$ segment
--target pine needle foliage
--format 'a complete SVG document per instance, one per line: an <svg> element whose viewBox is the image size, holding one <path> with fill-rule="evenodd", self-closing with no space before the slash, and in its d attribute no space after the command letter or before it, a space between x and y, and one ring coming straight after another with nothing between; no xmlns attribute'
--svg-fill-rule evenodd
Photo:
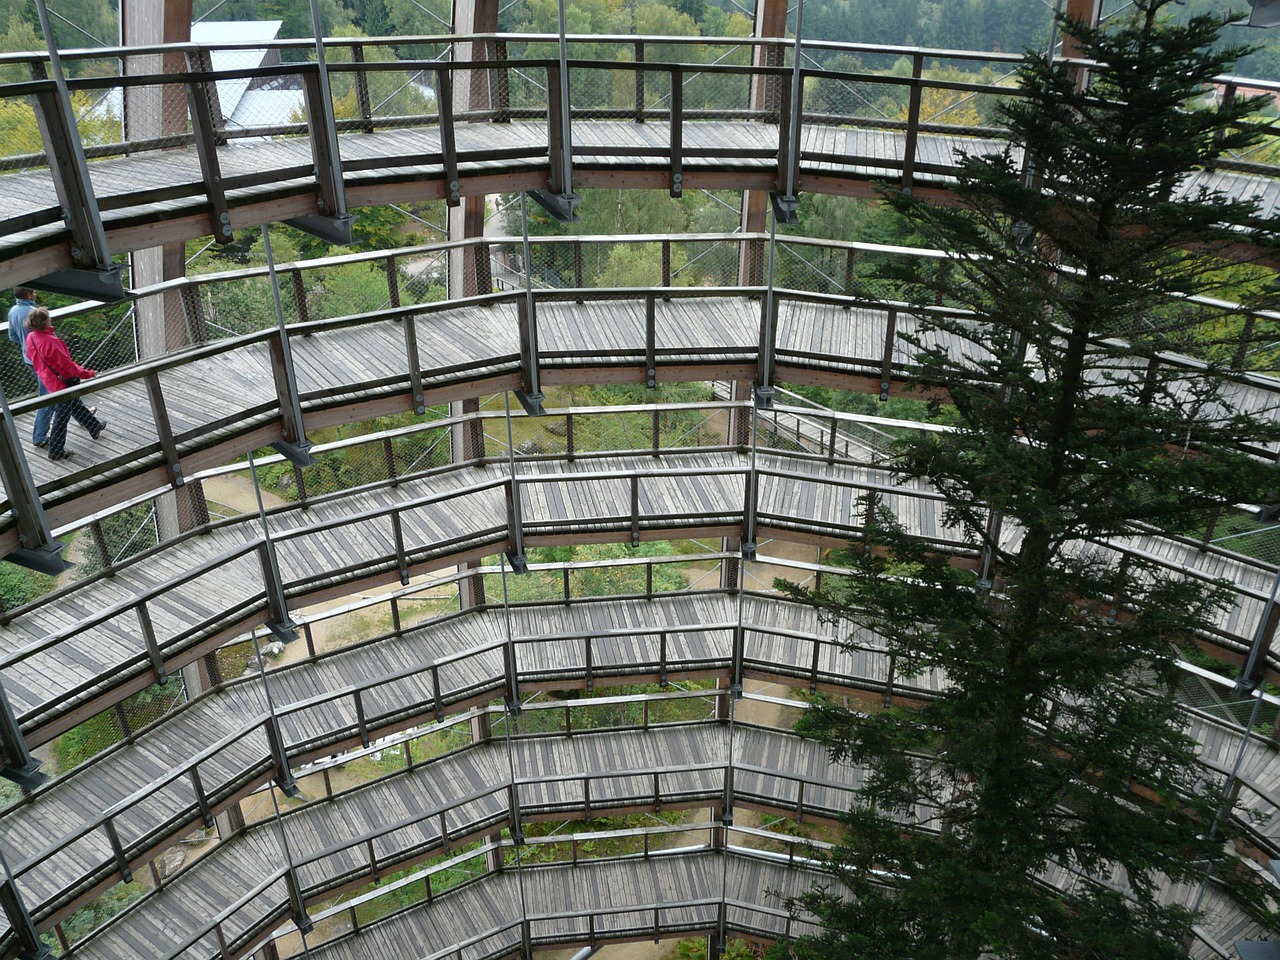
<svg viewBox="0 0 1280 960"><path fill-rule="evenodd" d="M1019 73L1020 96L1003 110L1011 145L1001 153L963 157L951 206L889 191L884 198L937 247L963 252L944 270L900 275L916 290L918 381L934 402L954 404L957 429L903 440L894 461L903 484L926 482L942 495L943 522L962 528L974 549L970 557L943 556L904 531L881 505L853 553L854 574L817 592L789 589L860 629L878 632L902 672L944 676L942 694L924 705L861 714L820 699L801 728L827 745L834 761L861 765L867 773L840 846L826 859L834 879L802 901L824 921L825 934L780 945L777 952L800 958L959 960L986 958L1171 958L1184 955L1197 888L1212 863L1217 878L1232 877L1220 834L1208 829L1222 789L1199 766L1173 693L1177 644L1191 642L1228 601L1225 586L1194 582L1116 548L1144 536L1195 533L1213 508L1276 498L1276 469L1247 450L1277 438L1277 428L1234 408L1230 375L1215 366L1166 363L1169 351L1193 349L1211 319L1189 296L1214 294L1226 254L1269 239L1252 202L1192 185L1191 176L1254 140L1253 101L1204 106L1204 92L1240 51L1213 49L1222 19L1202 16L1180 25L1166 18L1171 0L1138 0L1099 30L1064 21L1089 69L1029 54Z"/></svg>

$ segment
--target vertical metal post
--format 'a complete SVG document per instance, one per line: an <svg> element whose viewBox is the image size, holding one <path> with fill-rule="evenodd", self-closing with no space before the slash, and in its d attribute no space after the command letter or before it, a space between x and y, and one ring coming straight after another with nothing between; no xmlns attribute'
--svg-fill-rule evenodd
<svg viewBox="0 0 1280 960"><path fill-rule="evenodd" d="M538 354L537 309L532 287L532 264L528 225L527 197L522 193L520 199L525 288L522 307L519 311L522 378L522 388L515 391L516 397L530 416L544 415L543 401L546 395L541 391Z"/></svg>
<svg viewBox="0 0 1280 960"><path fill-rule="evenodd" d="M779 185L780 191L771 195L775 217L786 223L798 223L798 175L800 160L800 134L803 94L801 70L802 60L802 36L804 0L796 0L796 24L790 96L790 111L787 146L784 169L780 170Z"/></svg>
<svg viewBox="0 0 1280 960"><path fill-rule="evenodd" d="M258 515L263 534L262 559L271 618L266 624L267 628L283 642L287 643L297 639L297 625L289 617L283 590L283 585L274 546L266 516L253 452L248 453L249 467L255 493Z"/></svg>
<svg viewBox="0 0 1280 960"><path fill-rule="evenodd" d="M309 0L316 52L316 72L314 81L309 74L304 74L308 121L318 192L317 213L291 219L285 222L331 243L343 245L351 243L352 218L347 208L330 85L323 41L323 27L317 0Z"/></svg>
<svg viewBox="0 0 1280 960"><path fill-rule="evenodd" d="M515 465L514 446L509 395L504 391L504 405L506 416L508 447L509 482L507 488L508 503L509 547L507 557L516 573L521 574L527 572L528 566L523 544L522 509L520 489ZM504 586L504 605L505 601L505 584Z"/></svg>
<svg viewBox="0 0 1280 960"><path fill-rule="evenodd" d="M4 874L0 877L0 911L9 921L10 927L16 935L19 960L52 960L53 954L49 947L44 944L40 937L33 920L23 901L3 850L0 850L0 866Z"/></svg>
<svg viewBox="0 0 1280 960"><path fill-rule="evenodd" d="M272 442L271 446L288 459L300 466L310 466L313 461L309 452L313 444L306 438L296 378L296 371L292 360L290 342L283 311L279 281L272 250L268 223L261 226L279 337L279 369L273 363L273 371L277 373L281 412L285 435L284 439Z"/></svg>
<svg viewBox="0 0 1280 960"><path fill-rule="evenodd" d="M569 85L570 81L567 60L566 13L566 0L557 0L558 30L558 62L554 72L558 72L555 85L548 83L548 99L556 98L549 105L549 148L553 165L548 190L530 191L530 195L550 214L560 222L574 222L578 219L575 210L579 198L573 191L572 154L572 127L570 111Z"/></svg>
<svg viewBox="0 0 1280 960"><path fill-rule="evenodd" d="M570 82L567 58L566 0L557 0L558 30L558 55L560 74L560 82L557 94L560 100L560 112L562 128L562 153L561 157L562 171L562 180L566 198L572 196L572 127L570 111L569 82Z"/></svg>
<svg viewBox="0 0 1280 960"><path fill-rule="evenodd" d="M3 686L0 683L0 759L3 763L0 775L19 785L25 791L30 792L47 779L39 770L42 764L32 756Z"/></svg>
<svg viewBox="0 0 1280 960"><path fill-rule="evenodd" d="M766 286L763 298L757 364L757 376L754 391L754 402L757 409L773 409L774 389L772 383L778 307L775 286L776 262L776 230L778 218L776 209L770 221L770 230L767 265Z"/></svg>

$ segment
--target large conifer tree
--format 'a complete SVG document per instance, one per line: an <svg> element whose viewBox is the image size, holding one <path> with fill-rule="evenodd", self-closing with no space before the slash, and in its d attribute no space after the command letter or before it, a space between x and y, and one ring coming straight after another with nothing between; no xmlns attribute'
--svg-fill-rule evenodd
<svg viewBox="0 0 1280 960"><path fill-rule="evenodd" d="M1253 204L1202 188L1193 176L1257 135L1248 122L1256 103L1204 104L1210 78L1229 69L1234 53L1212 51L1222 20L1200 17L1180 26L1165 19L1170 0L1139 0L1100 30L1065 22L1090 69L1029 55L1018 76L1021 95L1003 110L1012 145L1002 154L964 157L951 207L892 192L885 199L940 248L964 252L946 270L907 276L922 304L942 302L969 312L955 317L921 313L917 344L920 388L954 408L955 430L902 441L894 459L904 481L927 480L946 497L946 521L963 526L988 576L965 571L904 535L886 512L854 553L856 574L809 598L884 636L900 667L945 674L946 692L925 706L862 715L825 700L801 724L830 747L835 760L865 765L868 778L830 865L840 881L806 900L826 921L828 935L785 945L795 956L832 958L1179 957L1193 920L1188 905L1162 903L1161 889L1178 880L1197 884L1223 847L1206 825L1218 797L1199 769L1172 697L1177 643L1191 641L1225 596L1114 549L1138 524L1171 534L1200 532L1207 510L1275 497L1275 471L1241 446L1275 438L1275 428L1231 411L1222 370L1153 363L1167 350L1199 350L1225 327L1184 297L1218 292L1226 247L1267 239Z"/></svg>

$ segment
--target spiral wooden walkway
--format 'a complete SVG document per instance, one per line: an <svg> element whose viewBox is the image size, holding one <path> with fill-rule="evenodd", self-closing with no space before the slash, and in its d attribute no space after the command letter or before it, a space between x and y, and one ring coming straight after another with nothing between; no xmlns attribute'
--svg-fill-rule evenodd
<svg viewBox="0 0 1280 960"><path fill-rule="evenodd" d="M557 146L545 119L497 123L457 122L445 137L436 126L339 135L338 146L346 197L353 207L442 198L454 180L464 196L546 188ZM572 120L574 185L578 187L667 187L673 168L680 171L683 187L775 189L779 181L781 132L776 121L682 120L678 145L673 146L670 120L641 123L592 118L589 114ZM1004 141L970 134L880 129L868 118L849 117L843 126L806 123L800 143L799 177L805 191L875 196L871 182L902 180L906 169L915 190L945 195L960 151L977 154L1002 151ZM108 242L115 253L210 234L210 188L195 146L100 159L88 164L90 191L100 208ZM234 229L315 213L318 199L312 139L302 135L283 139L229 142L216 149L225 187L216 191ZM0 175L0 285L10 285L70 265L69 230L61 221L59 201L48 168ZM1271 175L1220 170L1191 177L1182 187L1191 193L1203 187L1258 202L1261 222L1273 216L1280 205L1280 183Z"/></svg>
<svg viewBox="0 0 1280 960"><path fill-rule="evenodd" d="M898 486L886 471L862 465L775 455L693 451L522 461L514 485L502 464L460 465L346 494L332 495L271 513L270 526L284 597L293 607L508 549L517 534L526 544L742 535L748 477L758 478L754 515L758 534L842 544L860 535L867 518L862 498L871 491L913 534L961 557L975 557L971 546L943 524L937 496L920 486ZM74 585L15 615L0 639L4 683L20 725L35 745L272 617L266 546L254 517L216 523L210 532L169 543L92 580L95 604L85 606L83 585ZM1237 601L1206 626L1207 639L1235 657L1247 649L1274 582L1266 567L1190 544L1147 536L1096 549L1130 550L1193 576L1232 578ZM509 492L517 491L521 518L514 524Z"/></svg>
<svg viewBox="0 0 1280 960"><path fill-rule="evenodd" d="M123 865L137 869L204 819L279 773L261 682L251 678L208 692L153 728L45 787L0 816L23 895L38 918L51 923L89 895L118 880ZM503 695L508 679L504 666L506 623L500 610L479 610L449 617L399 635L273 671L269 677L278 712L281 750L292 766ZM672 595L652 600L606 600L514 607L512 628L520 690L656 678L712 675L731 678L738 599L725 593ZM834 642L846 632L819 622L812 608L761 596L745 597L742 657L746 676L811 684L880 702L929 696L938 689L938 677L897 678L874 637L858 636L861 648L846 652ZM834 816L843 807L821 787L834 773L815 744L757 730L749 748L736 751L735 797L784 812ZM661 792L663 805L693 801L679 792L676 767L701 770L714 760L664 760L663 786L651 780L658 765L641 759L630 765L604 755L571 763L522 753L516 776L549 776L571 792L559 806L535 790L520 797L533 813L557 810L569 815L588 795L597 811L611 808L609 777L624 770L649 770L646 779L621 778L643 798ZM1242 769L1241 824L1257 844L1280 851L1280 824L1251 821L1248 811L1266 812L1280 788L1280 762L1271 743L1252 740ZM1192 714L1189 731L1202 745L1202 760L1217 771L1229 770L1241 745L1238 732ZM455 774L425 771L427 778L479 777L493 787L481 795L475 779L444 794L489 808L505 799L478 758L492 743L458 758ZM446 841L439 835L424 847L370 854L350 881L424 850L438 852ZM299 826L301 849L337 844L353 848L371 841L326 828L311 836ZM384 821L388 835L410 822L440 834L438 809ZM313 894L328 893L343 876L315 865ZM445 831L451 838L492 824L478 816L470 826ZM705 731L697 735L707 751L728 749ZM362 802L368 810L402 809L388 801ZM671 759L684 754L673 745L662 748ZM636 744L660 740L637 733ZM753 787L755 777L773 778Z"/></svg>
<svg viewBox="0 0 1280 960"><path fill-rule="evenodd" d="M657 380L752 379L758 375L761 305L735 290L682 289L655 291L591 291L585 303L572 302L573 293L540 294L535 359L521 349L515 295L497 296L290 327L288 365L273 331L218 342L102 376L75 389L111 426L99 443L70 442L76 458L70 465L28 457L36 487L53 526L69 524L94 512L105 502L126 501L285 437L290 397L281 393L281 380L291 371L305 427L318 428L412 408L417 393L429 404L519 385L531 362L538 367L542 384L644 380L646 367L655 367ZM881 393L900 392L910 377L917 321L909 315L860 306L843 299L789 291L780 294L771 377ZM1229 384L1220 402L1229 409L1268 421L1280 418L1280 380L1242 373ZM1166 372L1193 381L1202 374L1202 364L1170 354L1160 359ZM37 408L51 404L47 397L14 404L19 436L29 436ZM17 544L12 513L0 513L0 551ZM926 342L962 349L933 334Z"/></svg>

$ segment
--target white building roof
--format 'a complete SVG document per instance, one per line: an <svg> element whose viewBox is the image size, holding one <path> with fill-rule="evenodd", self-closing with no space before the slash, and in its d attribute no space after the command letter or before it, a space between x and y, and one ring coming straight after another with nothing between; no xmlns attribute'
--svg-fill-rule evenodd
<svg viewBox="0 0 1280 960"><path fill-rule="evenodd" d="M203 21L192 25L191 38L193 43L209 45L254 42L266 43L275 39L282 25L282 20L262 20L258 21ZM267 48L247 48L215 50L211 52L212 67L215 72L254 68L261 65L267 53ZM231 121L251 82L249 78L218 80L217 90L223 116Z"/></svg>

